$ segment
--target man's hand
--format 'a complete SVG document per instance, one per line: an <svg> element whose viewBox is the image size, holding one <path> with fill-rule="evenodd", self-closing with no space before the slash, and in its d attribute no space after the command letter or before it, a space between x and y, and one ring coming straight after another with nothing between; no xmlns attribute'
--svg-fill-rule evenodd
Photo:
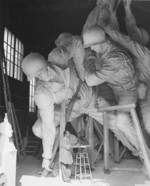
<svg viewBox="0 0 150 186"><path fill-rule="evenodd" d="M115 0L114 6L113 7L113 11L115 11L116 12L119 5L121 1L122 0Z"/></svg>
<svg viewBox="0 0 150 186"><path fill-rule="evenodd" d="M49 165L50 167L50 159L47 159L43 158L42 167L43 168L50 172L53 170L51 169L50 169Z"/></svg>
<svg viewBox="0 0 150 186"><path fill-rule="evenodd" d="M144 83L140 83L140 85L138 87L138 91L139 99L144 99L146 97L147 91L147 87Z"/></svg>

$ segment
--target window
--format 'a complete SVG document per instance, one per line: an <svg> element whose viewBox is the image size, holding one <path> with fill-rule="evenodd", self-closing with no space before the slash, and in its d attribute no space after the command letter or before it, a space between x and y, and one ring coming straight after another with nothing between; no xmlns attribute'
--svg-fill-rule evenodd
<svg viewBox="0 0 150 186"><path fill-rule="evenodd" d="M18 80L22 81L23 79L23 73L21 69L21 63L23 58L24 52L24 46L22 42L12 33L6 28L4 30L4 44L3 42L4 48L4 52L6 64L6 68L5 67L4 69L4 73L7 68L7 75L8 75ZM30 80L29 95L29 110L30 112L34 112L36 108L34 101L35 83L35 79L31 81Z"/></svg>
<svg viewBox="0 0 150 186"><path fill-rule="evenodd" d="M18 80L22 81L23 79L23 73L21 69L21 62L23 58L24 50L24 46L20 40L6 28L4 30L4 51L6 64L7 74L8 75Z"/></svg>
<svg viewBox="0 0 150 186"><path fill-rule="evenodd" d="M34 78L33 80L30 81L29 94L29 112L35 112L36 107L35 104L34 100L35 86L36 82Z"/></svg>

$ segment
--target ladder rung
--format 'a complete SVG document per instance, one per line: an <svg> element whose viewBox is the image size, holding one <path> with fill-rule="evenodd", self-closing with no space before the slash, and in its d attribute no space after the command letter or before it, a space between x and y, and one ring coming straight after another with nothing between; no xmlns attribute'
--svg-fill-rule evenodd
<svg viewBox="0 0 150 186"><path fill-rule="evenodd" d="M80 164L81 163L76 163L76 165L85 166L90 166L89 163L85 163L84 165L84 163Z"/></svg>

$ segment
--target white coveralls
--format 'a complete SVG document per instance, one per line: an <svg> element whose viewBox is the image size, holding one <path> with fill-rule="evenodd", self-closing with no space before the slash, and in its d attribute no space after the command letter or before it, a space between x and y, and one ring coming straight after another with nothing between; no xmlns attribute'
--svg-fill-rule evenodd
<svg viewBox="0 0 150 186"><path fill-rule="evenodd" d="M109 43L109 53L108 51L104 54L100 54L100 59L99 59L95 62L95 60L90 57L89 61L87 56L85 60L85 79L88 85L90 86L94 86L107 82L108 84L112 89L118 105L124 105L134 103L136 103L138 96L136 88L137 88L138 82L137 76L134 69L132 64L132 60L128 53L124 50L115 46L111 43ZM141 157L141 153L136 151L140 151L140 148L137 136L135 132L135 129L131 121L130 115L124 112L118 112L117 114L115 128L113 126L112 130L115 134L117 138L121 140L123 144L129 148L133 153L133 154L137 155L137 152ZM95 71L93 67L91 69L93 63L97 63L99 63L99 67L95 64ZM113 122L111 116L110 118L110 130L112 126Z"/></svg>
<svg viewBox="0 0 150 186"><path fill-rule="evenodd" d="M108 27L106 28L105 29L106 33L111 37L111 39L117 42L129 51L135 58L135 65L136 67L139 71L139 79L147 85L147 93L145 99L141 100L140 106L142 114L143 120L145 127L145 128L150 135L150 132L150 93L150 57L150 53L149 49L134 41L129 37L114 30Z"/></svg>

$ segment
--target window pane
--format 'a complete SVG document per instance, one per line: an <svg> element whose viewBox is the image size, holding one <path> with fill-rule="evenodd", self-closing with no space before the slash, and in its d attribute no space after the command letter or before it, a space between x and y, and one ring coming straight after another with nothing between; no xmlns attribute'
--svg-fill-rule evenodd
<svg viewBox="0 0 150 186"><path fill-rule="evenodd" d="M9 30L8 33L8 44L11 45L11 34Z"/></svg>
<svg viewBox="0 0 150 186"><path fill-rule="evenodd" d="M10 62L11 55L8 51L7 56L7 60L9 60Z"/></svg>
<svg viewBox="0 0 150 186"><path fill-rule="evenodd" d="M12 53L11 55L11 62L15 61L14 60L14 57Z"/></svg>
<svg viewBox="0 0 150 186"><path fill-rule="evenodd" d="M8 31L6 27L4 30L4 41L7 42Z"/></svg>
<svg viewBox="0 0 150 186"><path fill-rule="evenodd" d="M16 43L15 50L18 51L18 44L19 42L17 37L16 39Z"/></svg>
<svg viewBox="0 0 150 186"><path fill-rule="evenodd" d="M11 51L11 48L9 44L7 47L7 51L10 55Z"/></svg>
<svg viewBox="0 0 150 186"><path fill-rule="evenodd" d="M17 66L15 64L14 73L14 78L18 79L17 78Z"/></svg>
<svg viewBox="0 0 150 186"><path fill-rule="evenodd" d="M7 60L7 74L10 75L10 72L9 74L10 70L10 61Z"/></svg>
<svg viewBox="0 0 150 186"><path fill-rule="evenodd" d="M3 69L5 74L6 72L6 71L5 68L6 70L5 66L5 62L3 60Z"/></svg>
<svg viewBox="0 0 150 186"><path fill-rule="evenodd" d="M15 51L15 57L16 59L15 64L17 64L18 57L18 53L19 52Z"/></svg>
<svg viewBox="0 0 150 186"><path fill-rule="evenodd" d="M21 41L19 41L19 47L18 51L21 55Z"/></svg>
<svg viewBox="0 0 150 186"><path fill-rule="evenodd" d="M14 48L11 48L11 55L14 56ZM13 58L12 57L12 59L13 59Z"/></svg>
<svg viewBox="0 0 150 186"><path fill-rule="evenodd" d="M21 41L13 34L6 28L4 30L4 51L7 64L7 68L8 74L9 75L17 79L22 81L23 79L23 74L21 70L21 62L24 50L24 47Z"/></svg>
<svg viewBox="0 0 150 186"><path fill-rule="evenodd" d="M12 41L11 45L14 49L14 35L12 33Z"/></svg>
<svg viewBox="0 0 150 186"><path fill-rule="evenodd" d="M4 41L4 48L5 54L6 56L7 45Z"/></svg>
<svg viewBox="0 0 150 186"><path fill-rule="evenodd" d="M20 66L21 56L20 52L19 54L18 52L18 66Z"/></svg>
<svg viewBox="0 0 150 186"><path fill-rule="evenodd" d="M17 58L15 56L15 61L14 62L16 66L17 63Z"/></svg>

